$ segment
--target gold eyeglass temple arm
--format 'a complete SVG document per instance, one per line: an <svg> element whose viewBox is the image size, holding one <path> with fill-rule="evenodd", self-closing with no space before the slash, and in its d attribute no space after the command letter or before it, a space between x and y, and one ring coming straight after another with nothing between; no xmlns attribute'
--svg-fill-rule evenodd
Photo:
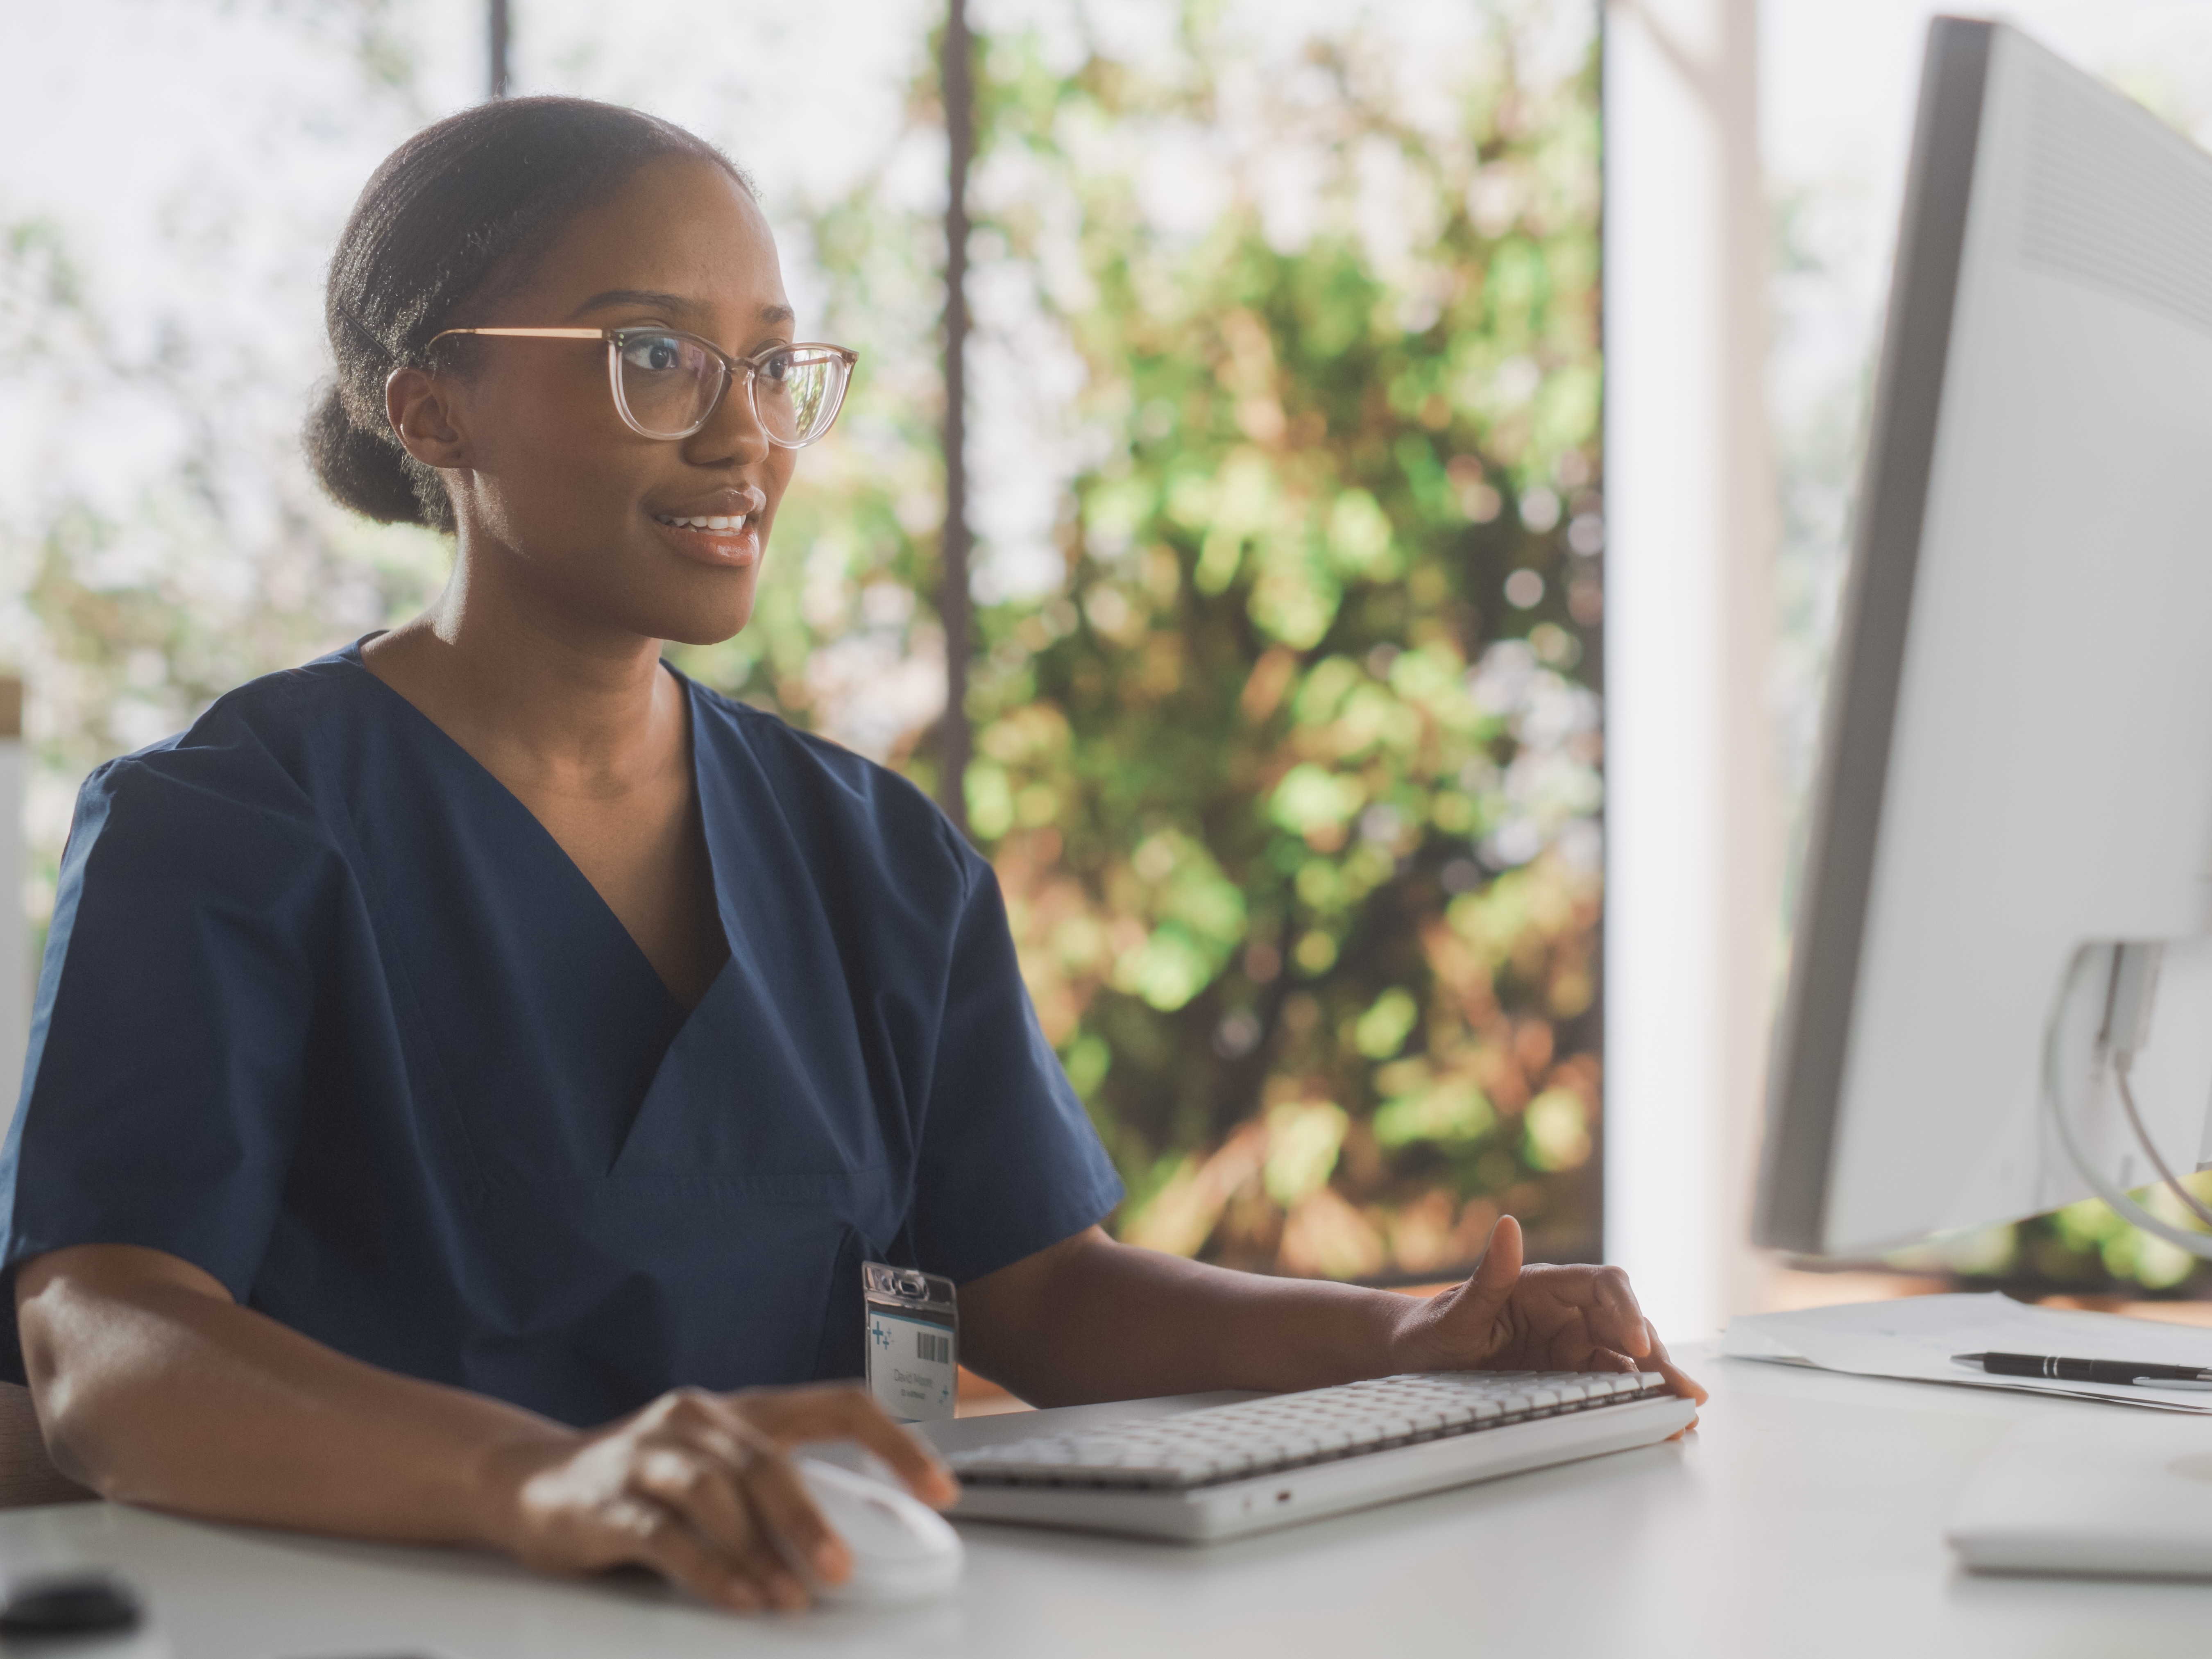
<svg viewBox="0 0 2212 1659"><path fill-rule="evenodd" d="M448 334L582 339L604 339L608 331L593 328L512 327L473 327L443 330L438 338Z"/></svg>

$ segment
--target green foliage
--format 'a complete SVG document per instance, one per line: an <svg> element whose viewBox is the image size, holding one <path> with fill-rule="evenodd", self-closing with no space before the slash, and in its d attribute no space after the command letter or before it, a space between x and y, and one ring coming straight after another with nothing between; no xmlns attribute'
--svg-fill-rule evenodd
<svg viewBox="0 0 2212 1659"><path fill-rule="evenodd" d="M1971 1281L1999 1283L2037 1294L2054 1290L2094 1297L2131 1294L2139 1288L2161 1295L2201 1294L2212 1273L2200 1258L2125 1221L2102 1201L2092 1198L2021 1223L1989 1227L1896 1254L1888 1264L1911 1273L1936 1273ZM2167 1223L2187 1231L2205 1231L2177 1197L2160 1186L2135 1194L2136 1200ZM2182 1177L2200 1200L2212 1200L2212 1174Z"/></svg>
<svg viewBox="0 0 2212 1659"><path fill-rule="evenodd" d="M1098 1041L1112 1056L1087 1098L1132 1187L1122 1235L1240 1264L1342 1276L1431 1272L1471 1257L1501 1206L1530 1217L1555 1250L1595 1245L1594 941L1595 701L1572 676L1593 641L1595 582L1565 551L1560 490L1592 510L1598 408L1594 82L1542 88L1520 82L1505 29L1443 131L1406 121L1357 36L1314 46L1307 66L1332 94L1326 123L1274 106L1259 139L1310 155L1328 209L1304 242L1272 240L1249 165L1209 229L1180 235L1147 217L1135 161L1149 136L1212 116L1227 46L1194 24L1183 75L1151 79L1099 57L1056 76L1018 40L992 44L986 153L1017 154L1026 185L991 215L1011 258L1080 272L1043 300L1087 371L1080 407L1097 456L1070 481L1059 594L990 610L969 708L982 755L975 828L997 859L1041 1012L1064 1049ZM1386 155L1423 237L1395 262L1358 231L1358 167ZM1510 573L1539 572L1547 597L1523 611L1502 598Z"/></svg>
<svg viewBox="0 0 2212 1659"><path fill-rule="evenodd" d="M968 708L976 753L965 782L971 830L998 866L1038 1012L1131 1187L1123 1236L1246 1266L1344 1276L1434 1273L1471 1259L1502 1208L1533 1222L1540 1247L1570 1255L1595 1249L1596 835L1595 571L1567 550L1569 521L1597 524L1596 153L1594 63L1563 83L1522 77L1503 24L1437 125L1401 116L1389 65L1356 35L1315 43L1302 70L1327 95L1248 111L1223 210L1195 233L1148 210L1143 172L1152 145L1223 122L1220 75L1237 54L1194 9L1180 63L1145 70L1097 54L1062 69L1023 37L985 45L975 292L1026 296L1009 312L976 307L982 340L1043 337L1081 366L1053 580L983 607ZM912 584L934 561L929 399L921 391L932 228L887 222L871 191L821 216L816 243L836 292L835 321L866 354L847 428L787 508L759 620L740 642L686 665L831 726L818 665L871 583ZM1256 177L1265 159L1295 153L1312 168L1318 215L1303 236L1271 235ZM1419 234L1394 251L1362 230L1361 200L1380 168ZM888 672L942 647L919 606L878 653ZM933 761L911 733L888 750L927 780Z"/></svg>

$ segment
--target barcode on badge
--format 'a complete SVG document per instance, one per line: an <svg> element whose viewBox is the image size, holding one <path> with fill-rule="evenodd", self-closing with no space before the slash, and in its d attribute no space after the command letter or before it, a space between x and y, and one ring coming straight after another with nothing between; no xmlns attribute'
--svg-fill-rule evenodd
<svg viewBox="0 0 2212 1659"><path fill-rule="evenodd" d="M950 1335L916 1331L916 1354L920 1361L939 1364L949 1363L951 1358Z"/></svg>

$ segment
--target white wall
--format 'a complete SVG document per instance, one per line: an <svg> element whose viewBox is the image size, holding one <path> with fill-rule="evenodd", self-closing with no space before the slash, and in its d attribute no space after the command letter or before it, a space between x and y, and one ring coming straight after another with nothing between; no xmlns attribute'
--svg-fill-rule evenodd
<svg viewBox="0 0 2212 1659"><path fill-rule="evenodd" d="M1773 483L1762 397L1768 231L1758 159L1756 0L1607 0L1605 70L1606 165L1607 892L1606 953L1605 1242L1608 1259L1628 1268L1648 1312L1670 1338L1705 1336L1758 1299L1758 1266L1747 1243L1749 1200L1772 994L1778 854L1766 677L1773 625Z"/></svg>

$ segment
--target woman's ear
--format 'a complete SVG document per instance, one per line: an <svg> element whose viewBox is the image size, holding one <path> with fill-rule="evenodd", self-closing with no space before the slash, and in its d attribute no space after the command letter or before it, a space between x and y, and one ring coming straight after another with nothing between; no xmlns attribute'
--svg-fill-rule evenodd
<svg viewBox="0 0 2212 1659"><path fill-rule="evenodd" d="M436 470L452 470L467 465L467 443L447 403L447 392L433 376L416 368L404 367L395 369L387 379L386 392L386 415L404 448L417 460Z"/></svg>

